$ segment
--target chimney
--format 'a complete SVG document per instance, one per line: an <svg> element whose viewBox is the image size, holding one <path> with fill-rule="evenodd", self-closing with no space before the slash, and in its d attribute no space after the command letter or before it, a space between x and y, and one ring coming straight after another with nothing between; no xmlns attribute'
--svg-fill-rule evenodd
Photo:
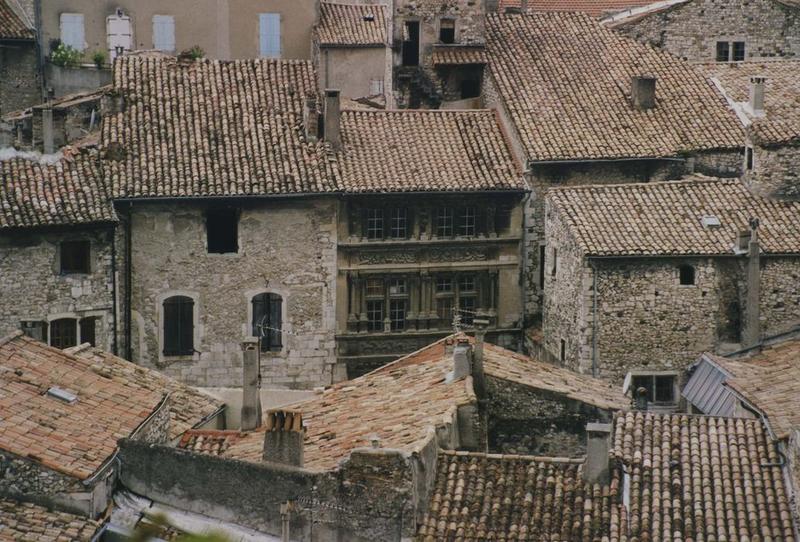
<svg viewBox="0 0 800 542"><path fill-rule="evenodd" d="M475 342L473 356L473 367L472 374L476 395L481 399L487 397L486 383L484 369L484 347L486 331L489 325L490 321L488 314L483 310L479 310L476 314L472 324L475 328Z"/></svg>
<svg viewBox="0 0 800 542"><path fill-rule="evenodd" d="M750 80L750 96L749 105L753 115L757 117L761 117L765 115L764 103L765 83L766 78L762 76L753 76Z"/></svg>
<svg viewBox="0 0 800 542"><path fill-rule="evenodd" d="M471 374L472 354L472 348L468 341L462 339L455 347L453 351L453 381L457 381Z"/></svg>
<svg viewBox="0 0 800 542"><path fill-rule="evenodd" d="M313 143L318 140L319 130L319 114L318 114L316 97L313 94L306 97L303 116L303 122L307 141Z"/></svg>
<svg viewBox="0 0 800 542"><path fill-rule="evenodd" d="M586 427L587 443L586 462L584 466L583 473L584 480L589 483L594 483L607 484L610 478L609 465L609 459L612 425L605 423L588 423Z"/></svg>
<svg viewBox="0 0 800 542"><path fill-rule="evenodd" d="M652 76L633 76L631 82L631 96L633 105L636 109L643 110L653 109L655 106L656 82L656 78Z"/></svg>
<svg viewBox="0 0 800 542"><path fill-rule="evenodd" d="M241 431L251 431L261 426L260 380L260 355L258 341L254 336L246 339L242 342L243 358L243 385L242 383L243 397L241 411Z"/></svg>
<svg viewBox="0 0 800 542"><path fill-rule="evenodd" d="M52 103L54 92L52 88L48 90L48 95L44 106L42 109L42 131L43 153L46 154L51 154L55 152L54 137L54 125Z"/></svg>
<svg viewBox="0 0 800 542"><path fill-rule="evenodd" d="M751 232L748 228L748 230L742 230L738 233L736 242L735 251L740 254L748 253L749 249L749 245L751 238Z"/></svg>
<svg viewBox="0 0 800 542"><path fill-rule="evenodd" d="M750 222L751 234L749 239L747 255L748 259L746 278L747 282L745 311L744 318L744 328L742 332L742 347L747 348L757 345L760 341L760 246L757 229L759 225L759 220L751 217Z"/></svg>
<svg viewBox="0 0 800 542"><path fill-rule="evenodd" d="M340 91L336 89L325 89L325 96L324 123L324 139L330 144L334 151L341 150L341 141L340 120L341 116L340 101Z"/></svg>
<svg viewBox="0 0 800 542"><path fill-rule="evenodd" d="M303 466L304 429L302 423L302 413L297 411L275 410L267 413L263 451L263 460L272 462L301 467Z"/></svg>

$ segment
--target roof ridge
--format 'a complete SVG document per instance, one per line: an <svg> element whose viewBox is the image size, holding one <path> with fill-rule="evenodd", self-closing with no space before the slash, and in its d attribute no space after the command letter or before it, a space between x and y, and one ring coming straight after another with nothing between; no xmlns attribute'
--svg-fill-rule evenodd
<svg viewBox="0 0 800 542"><path fill-rule="evenodd" d="M700 174L691 174L691 177L672 180L668 180L652 182L622 183L604 184L595 184L572 186L560 186L547 188L549 192L588 191L592 190L609 189L623 187L657 187L669 185L684 185L713 183L717 182L728 183L742 183L738 178L713 177Z"/></svg>
<svg viewBox="0 0 800 542"><path fill-rule="evenodd" d="M581 464L585 463L585 458L573 458L562 456L540 456L521 454L512 454L451 450L440 449L438 453L441 455L446 455L456 457L473 457L491 459L516 460L524 460L545 463L572 464Z"/></svg>

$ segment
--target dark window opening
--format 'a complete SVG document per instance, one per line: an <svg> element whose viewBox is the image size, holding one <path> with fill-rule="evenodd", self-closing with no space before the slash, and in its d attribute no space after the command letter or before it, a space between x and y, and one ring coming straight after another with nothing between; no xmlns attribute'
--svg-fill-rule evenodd
<svg viewBox="0 0 800 542"><path fill-rule="evenodd" d="M498 233L503 233L509 231L511 226L512 206L510 205L502 205L498 207L495 217L495 231Z"/></svg>
<svg viewBox="0 0 800 542"><path fill-rule="evenodd" d="M166 299L163 304L164 320L163 325L164 341L163 354L168 356L189 355L194 354L193 331L193 312L194 302L191 298L184 296L176 296Z"/></svg>
<svg viewBox="0 0 800 542"><path fill-rule="evenodd" d="M81 319L79 324L80 330L80 344L88 343L92 346L96 346L96 331L97 317L87 317Z"/></svg>
<svg viewBox="0 0 800 542"><path fill-rule="evenodd" d="M437 214L436 232L438 237L452 237L454 232L454 212L452 208L439 208Z"/></svg>
<svg viewBox="0 0 800 542"><path fill-rule="evenodd" d="M82 273L86 274L90 272L90 242L85 240L79 241L65 241L60 244L60 270L62 274Z"/></svg>
<svg viewBox="0 0 800 542"><path fill-rule="evenodd" d="M718 41L716 45L716 60L719 62L725 62L729 61L730 55L730 43L722 41Z"/></svg>
<svg viewBox="0 0 800 542"><path fill-rule="evenodd" d="M745 151L746 159L746 171L752 171L754 167L754 156L752 147L747 147Z"/></svg>
<svg viewBox="0 0 800 542"><path fill-rule="evenodd" d="M680 285L695 285L695 267L686 265L679 267L679 277Z"/></svg>
<svg viewBox="0 0 800 542"><path fill-rule="evenodd" d="M50 322L50 345L57 348L62 349L77 346L77 320L72 318L64 318Z"/></svg>
<svg viewBox="0 0 800 542"><path fill-rule="evenodd" d="M420 24L418 21L406 21L404 28L404 38L402 46L402 62L403 66L417 66L419 63L419 46Z"/></svg>
<svg viewBox="0 0 800 542"><path fill-rule="evenodd" d="M238 252L238 211L230 209L224 209L222 210L214 210L208 211L206 218L207 239L208 253L234 253Z"/></svg>
<svg viewBox="0 0 800 542"><path fill-rule="evenodd" d="M542 244L539 248L539 287L543 290L545 283L545 279L546 271L545 273L546 265L546 246Z"/></svg>
<svg viewBox="0 0 800 542"><path fill-rule="evenodd" d="M401 331L405 329L406 309L406 300L402 299L392 299L390 302L389 309L390 327L391 331Z"/></svg>
<svg viewBox="0 0 800 542"><path fill-rule="evenodd" d="M23 333L27 336L41 342L48 343L48 324L44 321L22 321L20 326Z"/></svg>
<svg viewBox="0 0 800 542"><path fill-rule="evenodd" d="M551 271L551 276L555 277L557 273L557 248L554 247L553 250L552 264Z"/></svg>
<svg viewBox="0 0 800 542"><path fill-rule="evenodd" d="M263 293L253 297L252 302L252 334L260 339L261 348L261 352L278 351L282 350L282 300L281 296L271 293Z"/></svg>
<svg viewBox="0 0 800 542"><path fill-rule="evenodd" d="M481 93L481 83L480 79L470 78L461 81L460 86L460 95L461 99L465 99L474 98L480 97Z"/></svg>
<svg viewBox="0 0 800 542"><path fill-rule="evenodd" d="M440 22L440 26L439 41L444 44L451 44L455 43L455 20L451 19L442 19Z"/></svg>
<svg viewBox="0 0 800 542"><path fill-rule="evenodd" d="M408 228L407 209L402 208L391 209L390 216L390 234L393 239L405 239L408 235Z"/></svg>
<svg viewBox="0 0 800 542"><path fill-rule="evenodd" d="M741 61L745 61L745 42L733 42L733 46L732 59L734 62Z"/></svg>
<svg viewBox="0 0 800 542"><path fill-rule="evenodd" d="M384 236L384 217L382 209L367 209L366 226L367 239L372 240L381 240Z"/></svg>
<svg viewBox="0 0 800 542"><path fill-rule="evenodd" d="M676 402L675 397L675 375L637 375L632 377L632 384L634 393L638 396L638 390L643 389L646 391L645 396L650 403L665 404L673 404Z"/></svg>
<svg viewBox="0 0 800 542"><path fill-rule="evenodd" d="M560 339L560 352L559 359L563 364L566 360L566 343L564 339Z"/></svg>

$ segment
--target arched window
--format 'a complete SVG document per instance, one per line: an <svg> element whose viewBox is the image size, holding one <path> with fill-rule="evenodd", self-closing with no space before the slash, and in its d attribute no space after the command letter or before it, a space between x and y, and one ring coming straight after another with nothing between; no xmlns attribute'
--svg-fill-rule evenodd
<svg viewBox="0 0 800 542"><path fill-rule="evenodd" d="M252 335L261 339L261 352L276 351L282 350L282 299L280 295L272 293L264 293L256 295L252 299Z"/></svg>
<svg viewBox="0 0 800 542"><path fill-rule="evenodd" d="M679 267L679 281L680 285L695 285L695 268L690 265L684 265Z"/></svg>
<svg viewBox="0 0 800 542"><path fill-rule="evenodd" d="M173 296L163 301L163 335L164 339L163 348L163 354L167 356L192 355L194 351L193 335L194 331L193 312L194 302L190 297L182 296Z"/></svg>

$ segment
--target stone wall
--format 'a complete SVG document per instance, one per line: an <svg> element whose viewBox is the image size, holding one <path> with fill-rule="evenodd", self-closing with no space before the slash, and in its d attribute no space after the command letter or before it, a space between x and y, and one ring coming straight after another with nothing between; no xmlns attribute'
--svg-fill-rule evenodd
<svg viewBox="0 0 800 542"><path fill-rule="evenodd" d="M167 398L159 404L157 410L139 427L137 432L132 438L139 441L157 444L166 444L169 440L169 432L170 416L169 403L170 399Z"/></svg>
<svg viewBox="0 0 800 542"><path fill-rule="evenodd" d="M639 41L662 48L676 56L693 61L711 62L716 60L716 41L745 41L746 59L769 57L791 57L800 55L800 9L789 7L775 0L694 0L615 26L618 31Z"/></svg>
<svg viewBox="0 0 800 542"><path fill-rule="evenodd" d="M11 41L0 43L0 116L32 106L41 101L40 79L35 45L33 41Z"/></svg>
<svg viewBox="0 0 800 542"><path fill-rule="evenodd" d="M241 204L238 231L239 253L209 254L206 246L205 207L201 204L135 204L132 213L132 332L133 360L143 365L156 368L189 384L203 386L240 386L242 377L241 340L251 335L252 296L262 293L274 293L282 296L282 351L262 353L261 371L263 382L276 387L307 388L332 383L334 362L334 317L336 246L336 206L334 200L324 199L260 200ZM194 300L194 355L181 357L165 357L162 352L163 301L174 295L186 295Z"/></svg>
<svg viewBox="0 0 800 542"><path fill-rule="evenodd" d="M112 229L76 229L57 231L19 231L0 235L0 337L19 329L21 321L38 321L47 322L60 318L71 318L96 317L96 338L97 346L107 351L112 351L114 326L113 307L112 253ZM89 239L91 243L91 261L89 274L60 274L60 241Z"/></svg>
<svg viewBox="0 0 800 542"><path fill-rule="evenodd" d="M762 325L761 333L762 337L783 333L800 324L800 257L761 257L761 291L760 314Z"/></svg>
<svg viewBox="0 0 800 542"><path fill-rule="evenodd" d="M330 88L341 90L343 98L357 99L374 95L372 91L372 81L379 80L384 86L384 93L391 93L391 88L386 86L386 58L387 52L385 47L363 47L359 48L331 47L320 48L320 62L318 66L320 85L320 91Z"/></svg>
<svg viewBox="0 0 800 542"><path fill-rule="evenodd" d="M794 144L765 147L756 145L753 149L754 153L753 170L748 172L744 177L745 182L755 193L768 197L781 199L800 200L800 139Z"/></svg>

